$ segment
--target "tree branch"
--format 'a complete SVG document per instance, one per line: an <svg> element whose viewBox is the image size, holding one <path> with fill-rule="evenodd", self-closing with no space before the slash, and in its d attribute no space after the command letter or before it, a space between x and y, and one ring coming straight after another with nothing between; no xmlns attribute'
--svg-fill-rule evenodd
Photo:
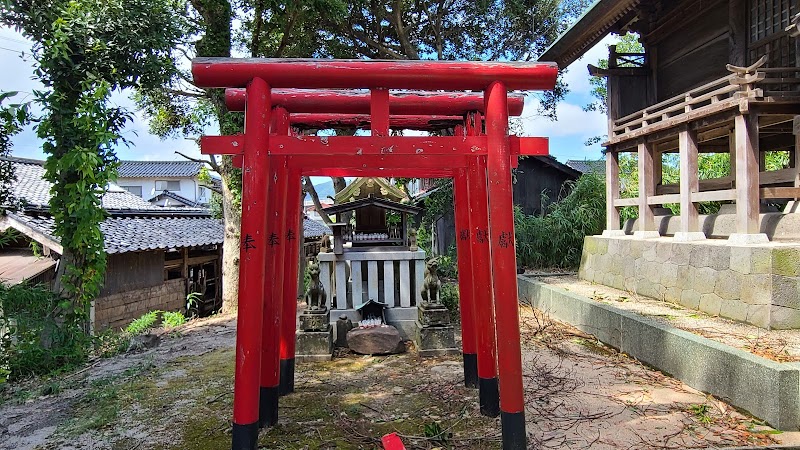
<svg viewBox="0 0 800 450"><path fill-rule="evenodd" d="M178 151L175 151L175 153L191 161L203 164L208 164L215 172L220 172L220 168L218 164L214 159L212 155L208 155L208 159L193 158Z"/></svg>
<svg viewBox="0 0 800 450"><path fill-rule="evenodd" d="M407 30L402 23L402 17L401 0L395 0L392 7L392 20L404 53L408 59L418 60L420 59L417 51L411 44L408 37Z"/></svg>
<svg viewBox="0 0 800 450"><path fill-rule="evenodd" d="M310 195L317 211L325 224L330 225L332 222L328 216L323 212L323 208L321 203L317 192L311 181L310 177L304 175L303 180L303 191Z"/></svg>

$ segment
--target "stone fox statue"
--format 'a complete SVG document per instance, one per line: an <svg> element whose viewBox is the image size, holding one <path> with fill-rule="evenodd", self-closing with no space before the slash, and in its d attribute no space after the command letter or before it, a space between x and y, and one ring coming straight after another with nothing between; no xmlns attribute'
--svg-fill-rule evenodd
<svg viewBox="0 0 800 450"><path fill-rule="evenodd" d="M326 292L323 285L320 281L320 268L318 262L312 260L308 265L307 272L311 278L307 289L305 293L306 302L309 310L316 310L323 309L327 304Z"/></svg>
<svg viewBox="0 0 800 450"><path fill-rule="evenodd" d="M438 258L433 258L427 261L424 277L423 286L421 290L421 295L424 301L429 303L438 304L439 302L439 293L441 289L441 283L438 274Z"/></svg>

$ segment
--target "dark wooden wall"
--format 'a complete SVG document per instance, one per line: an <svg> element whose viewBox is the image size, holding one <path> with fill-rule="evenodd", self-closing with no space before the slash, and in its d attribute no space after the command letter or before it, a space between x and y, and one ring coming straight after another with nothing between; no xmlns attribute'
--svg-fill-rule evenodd
<svg viewBox="0 0 800 450"><path fill-rule="evenodd" d="M160 285L164 282L164 251L133 252L108 255L108 261L104 284L99 295L104 296L126 291Z"/></svg>
<svg viewBox="0 0 800 450"><path fill-rule="evenodd" d="M651 48L654 55L653 62L656 69L657 91L657 101L661 101L720 78L728 75L725 65L730 62L729 45L729 15L728 2L718 2L711 6L708 1L682 5L674 1L675 6L673 10L665 11L663 16L655 25L656 33L651 38Z"/></svg>
<svg viewBox="0 0 800 450"><path fill-rule="evenodd" d="M562 186L566 181L576 179L577 177L557 169L536 158L529 158L520 159L518 170L516 170L516 182L513 187L514 204L520 206L525 213L531 215L540 214L543 207L557 200L561 192ZM542 191L546 191L547 201L543 202Z"/></svg>

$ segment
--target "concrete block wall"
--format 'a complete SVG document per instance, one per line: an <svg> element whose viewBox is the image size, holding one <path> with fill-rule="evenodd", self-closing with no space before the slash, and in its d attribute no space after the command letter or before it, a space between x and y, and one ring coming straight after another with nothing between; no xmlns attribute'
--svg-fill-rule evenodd
<svg viewBox="0 0 800 450"><path fill-rule="evenodd" d="M179 311L185 307L186 299L184 278L166 281L160 285L118 293L96 299L94 305L94 320L95 330L100 331L110 328L115 329L123 328L135 319L152 310Z"/></svg>
<svg viewBox="0 0 800 450"><path fill-rule="evenodd" d="M800 245L773 243L763 245L733 246L722 240L708 240L696 242L675 242L672 238L639 239L628 236L619 237L590 236L585 238L579 274L581 279L669 302L765 328L778 329L800 328Z"/></svg>

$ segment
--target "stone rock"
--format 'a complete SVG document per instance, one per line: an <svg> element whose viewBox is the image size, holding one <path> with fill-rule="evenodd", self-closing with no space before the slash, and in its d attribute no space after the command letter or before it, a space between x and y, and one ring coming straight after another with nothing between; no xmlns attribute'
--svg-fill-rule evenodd
<svg viewBox="0 0 800 450"><path fill-rule="evenodd" d="M135 336L131 339L128 348L127 352L132 352L143 351L147 349L153 348L159 345L161 341L160 336L153 334L146 334Z"/></svg>
<svg viewBox="0 0 800 450"><path fill-rule="evenodd" d="M347 333L347 343L349 348L356 353L368 355L397 353L400 346L401 337L398 331L394 326L387 325L383 326L366 328L355 328Z"/></svg>
<svg viewBox="0 0 800 450"><path fill-rule="evenodd" d="M332 330L330 329L327 331L302 331L300 330L296 332L296 359L299 361L325 361L330 360L333 351Z"/></svg>

